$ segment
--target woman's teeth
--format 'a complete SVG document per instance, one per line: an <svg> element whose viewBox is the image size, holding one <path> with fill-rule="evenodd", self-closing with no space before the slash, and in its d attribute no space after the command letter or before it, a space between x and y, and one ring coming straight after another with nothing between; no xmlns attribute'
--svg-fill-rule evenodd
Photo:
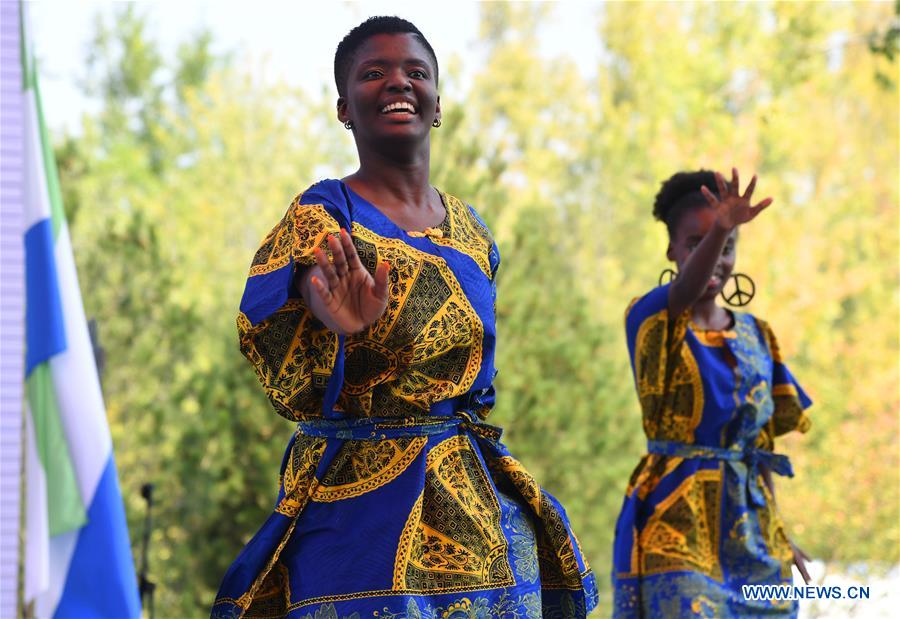
<svg viewBox="0 0 900 619"><path fill-rule="evenodd" d="M412 114L416 114L415 108L411 104L402 102L385 105L381 110L382 114L405 112Z"/></svg>

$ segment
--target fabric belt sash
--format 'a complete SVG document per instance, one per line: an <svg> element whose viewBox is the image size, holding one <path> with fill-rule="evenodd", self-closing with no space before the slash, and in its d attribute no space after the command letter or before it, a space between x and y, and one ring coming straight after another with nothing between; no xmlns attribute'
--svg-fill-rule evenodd
<svg viewBox="0 0 900 619"><path fill-rule="evenodd" d="M746 465L747 469L746 483L749 496L753 505L761 507L765 505L765 498L757 481L759 473L759 465L763 464L774 473L782 476L793 477L793 471L789 458L785 455L753 447L737 448L723 448L689 444L672 441L649 440L647 449L649 453L676 457L718 460L734 463L740 462Z"/></svg>
<svg viewBox="0 0 900 619"><path fill-rule="evenodd" d="M387 418L315 419L298 422L298 430L303 434L308 436L347 440L387 440L405 437L427 436L443 433L455 428L469 432L496 445L503 431L499 428L485 423L472 411L460 410L451 415Z"/></svg>

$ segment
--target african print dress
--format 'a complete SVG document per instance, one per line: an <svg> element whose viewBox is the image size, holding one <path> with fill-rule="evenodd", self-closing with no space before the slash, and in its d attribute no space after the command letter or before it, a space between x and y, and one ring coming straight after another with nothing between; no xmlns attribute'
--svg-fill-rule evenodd
<svg viewBox="0 0 900 619"><path fill-rule="evenodd" d="M649 448L631 477L617 525L613 559L614 617L745 617L797 615L796 603L787 601L760 602L744 599L742 584L791 584L792 553L782 522L760 473L761 464L780 475L793 475L787 457L773 453L774 438L794 430L805 432L811 425L803 410L812 404L781 360L777 342L768 324L748 314L734 312L734 328L724 331L702 331L690 324L690 309L675 318L668 317L668 284L633 302L626 315L627 340Z"/></svg>
<svg viewBox="0 0 900 619"><path fill-rule="evenodd" d="M241 348L254 367L276 412L299 423L284 455L275 510L226 573L212 611L212 617L367 618L395 619L584 617L597 603L596 583L560 504L540 486L500 442L500 430L484 422L494 403L495 279L500 257L489 231L471 208L450 195L441 194L447 214L441 225L421 233L404 231L339 180L325 180L311 187L293 202L284 218L268 235L254 258L238 318ZM385 314L362 333L340 337L316 320L292 286L296 266L314 265L313 248L327 249L326 237L343 227L349 230L361 261L372 274L380 260L390 263L390 298Z"/></svg>

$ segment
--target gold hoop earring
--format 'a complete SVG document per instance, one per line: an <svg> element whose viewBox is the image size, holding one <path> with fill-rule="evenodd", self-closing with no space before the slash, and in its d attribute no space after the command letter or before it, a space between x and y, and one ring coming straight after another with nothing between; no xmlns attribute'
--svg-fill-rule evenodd
<svg viewBox="0 0 900 619"><path fill-rule="evenodd" d="M350 130L353 128L353 124L351 120L348 120L344 122L344 125L345 129Z"/></svg>
<svg viewBox="0 0 900 619"><path fill-rule="evenodd" d="M670 283L676 279L677 275L676 271L669 268L665 268L661 273L657 284L661 286L667 283Z"/></svg>
<svg viewBox="0 0 900 619"><path fill-rule="evenodd" d="M440 127L441 125L442 124L440 119L436 117L432 123L432 126L436 128Z"/></svg>

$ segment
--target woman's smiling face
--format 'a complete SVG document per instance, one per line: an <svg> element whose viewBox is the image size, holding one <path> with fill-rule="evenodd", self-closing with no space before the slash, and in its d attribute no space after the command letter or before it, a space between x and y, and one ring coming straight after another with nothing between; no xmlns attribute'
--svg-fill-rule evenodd
<svg viewBox="0 0 900 619"><path fill-rule="evenodd" d="M677 223L668 248L667 257L676 263L680 271L692 252L705 236L716 220L716 213L714 209L703 206L696 206L688 210L681 215ZM714 270L700 300L713 299L721 292L735 265L736 258L737 228L731 231L716 264Z"/></svg>
<svg viewBox="0 0 900 619"><path fill-rule="evenodd" d="M346 85L346 96L339 98L337 103L338 117L342 122L352 121L358 144L381 140L417 141L426 138L433 121L440 116L440 104L431 56L414 34L378 34L367 39L356 52Z"/></svg>

